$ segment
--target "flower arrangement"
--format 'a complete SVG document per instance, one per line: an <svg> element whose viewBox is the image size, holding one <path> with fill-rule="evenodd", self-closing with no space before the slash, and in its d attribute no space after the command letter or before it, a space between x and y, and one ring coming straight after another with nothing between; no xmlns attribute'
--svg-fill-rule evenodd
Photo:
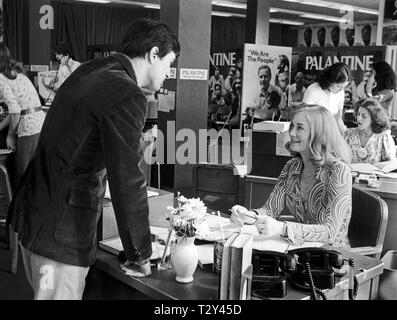
<svg viewBox="0 0 397 320"><path fill-rule="evenodd" d="M175 207L167 206L166 218L170 223L172 228L175 232L177 238L181 239L198 235L201 235L207 232L207 224L203 223L207 212L207 208L203 202L198 198L187 198L183 196L178 192L175 201Z"/></svg>

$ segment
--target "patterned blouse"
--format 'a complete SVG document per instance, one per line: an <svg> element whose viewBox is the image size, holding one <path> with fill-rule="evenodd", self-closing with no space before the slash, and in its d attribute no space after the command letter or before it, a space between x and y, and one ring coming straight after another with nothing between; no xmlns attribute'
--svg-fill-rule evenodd
<svg viewBox="0 0 397 320"><path fill-rule="evenodd" d="M306 241L319 242L336 246L350 246L347 235L351 214L352 205L351 201L352 185L352 178L350 170L348 166L340 161L336 162L331 166L318 166L315 172L315 178L308 195L307 202L302 198L300 180L303 169L303 161L299 158L294 158L286 163L270 196L263 207L256 210L259 214L266 214L276 218L280 215L284 208L287 208L290 214L293 215L297 222L286 222L286 232L283 236L288 240L295 244L302 244Z"/></svg>
<svg viewBox="0 0 397 320"><path fill-rule="evenodd" d="M366 150L366 157L364 152L361 158L358 151L361 147L359 132L358 128L349 128L345 133L345 139L350 147L352 151L352 163L376 163L384 161L388 161L396 158L396 146L391 135L389 130L384 131L380 133L376 133L372 134L364 147Z"/></svg>
<svg viewBox="0 0 397 320"><path fill-rule="evenodd" d="M23 110L42 106L37 92L31 81L24 74L18 73L16 79L12 80L0 73L0 98L7 104L9 113L19 113ZM22 115L21 115L17 130L18 137L29 136L40 132L45 118L45 114L42 110Z"/></svg>

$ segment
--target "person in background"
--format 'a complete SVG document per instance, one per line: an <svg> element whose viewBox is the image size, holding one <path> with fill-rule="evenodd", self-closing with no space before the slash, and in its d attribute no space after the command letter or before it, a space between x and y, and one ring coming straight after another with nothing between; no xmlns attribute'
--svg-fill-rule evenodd
<svg viewBox="0 0 397 320"><path fill-rule="evenodd" d="M302 72L298 72L295 76L295 83L294 83L289 86L288 87L286 93L287 91L288 106L289 106L294 103L297 103L302 102L306 89L304 86L304 76Z"/></svg>
<svg viewBox="0 0 397 320"><path fill-rule="evenodd" d="M319 75L316 82L310 85L306 90L303 98L303 102L310 105L321 105L331 112L331 114L335 117L338 128L342 134L347 129L343 122L344 89L350 83L351 79L350 71L345 63L335 63L326 69L321 73Z"/></svg>
<svg viewBox="0 0 397 320"><path fill-rule="evenodd" d="M368 97L367 94L367 83L368 81L372 76L374 72L373 69L369 69L364 72L363 79L359 84L357 87L357 96L358 100L364 99L364 98ZM371 87L370 93L372 93L372 89Z"/></svg>
<svg viewBox="0 0 397 320"><path fill-rule="evenodd" d="M396 74L388 63L384 61L373 62L372 68L373 72L367 83L367 97L373 97L379 100L381 104L385 109L388 115L391 116L392 107L393 99L395 95L397 87L397 83Z"/></svg>
<svg viewBox="0 0 397 320"><path fill-rule="evenodd" d="M216 120L217 122L218 114L222 114L222 110L225 104L225 100L223 95L222 92L222 88L220 84L216 83L214 86L214 91L211 97L210 98L208 108L208 126L211 127L215 124Z"/></svg>
<svg viewBox="0 0 397 320"><path fill-rule="evenodd" d="M104 59L96 59L84 64L76 70L60 88L47 114L35 157L23 178L10 206L8 221L19 236L26 274L34 292L34 299L81 299L85 285L85 279L96 255L98 222L101 215L107 180L121 240L127 261L120 266L128 275L142 277L151 275L150 262L152 251L146 178L140 165L143 160L142 132L146 121L147 100L142 88L155 92L159 90L164 80L170 76L170 67L181 51L177 37L167 26L156 21L144 19L137 20L128 27L122 41L121 50ZM51 271L53 286L40 286L44 266Z"/></svg>
<svg viewBox="0 0 397 320"><path fill-rule="evenodd" d="M45 114L41 107L39 96L34 86L27 76L23 73L23 69L17 65L10 55L9 49L4 44L0 44L0 99L8 106L8 116L5 117L0 124L1 129L8 126L8 132L6 142L8 149L15 150L15 160L14 189L17 187L24 173L35 153L38 143L41 129L45 118Z"/></svg>
<svg viewBox="0 0 397 320"><path fill-rule="evenodd" d="M212 95L215 90L215 84L217 84L217 83L221 85L222 95L225 91L225 82L224 78L222 74L220 74L220 70L219 66L215 66L214 69L214 75L211 76L209 80L209 96L213 96Z"/></svg>
<svg viewBox="0 0 397 320"><path fill-rule="evenodd" d="M234 66L230 67L228 76L226 77L225 84L225 89L226 93L231 92L229 93L233 92L233 90L232 85L236 77L236 72L237 70Z"/></svg>
<svg viewBox="0 0 397 320"><path fill-rule="evenodd" d="M373 164L381 169L396 159L396 147L393 139L390 133L390 120L385 110L378 100L369 98L360 100L356 105L357 128L349 128L345 133L345 139L352 151L352 163L369 163Z"/></svg>
<svg viewBox="0 0 397 320"><path fill-rule="evenodd" d="M82 64L75 60L71 49L68 44L58 44L55 49L55 55L56 59L60 64L55 78L48 84L45 83L44 79L41 80L46 89L50 91L51 93L55 95L59 88L71 74L73 72Z"/></svg>
<svg viewBox="0 0 397 320"><path fill-rule="evenodd" d="M272 75L270 67L266 65L261 65L258 69L258 74L260 89L261 89L258 97L254 99L252 104L249 109L251 110L248 115L248 117L253 117L253 122L258 122L266 120L275 120L277 115L282 109L285 103L285 96L279 87L275 86L270 83Z"/></svg>
<svg viewBox="0 0 397 320"><path fill-rule="evenodd" d="M258 209L249 211L245 207L238 205L232 207L231 220L239 224L255 224L259 233L265 237L280 236L294 244L300 245L307 241L314 241L336 246L349 246L347 234L351 216L352 204L351 200L352 188L352 178L349 166L351 157L349 148L340 133L335 129L336 121L329 111L321 106L311 106L303 104L299 107L294 108L289 131L290 141L286 146L294 157L286 163L274 188L264 206ZM295 218L295 222L281 222L277 220L284 208Z"/></svg>

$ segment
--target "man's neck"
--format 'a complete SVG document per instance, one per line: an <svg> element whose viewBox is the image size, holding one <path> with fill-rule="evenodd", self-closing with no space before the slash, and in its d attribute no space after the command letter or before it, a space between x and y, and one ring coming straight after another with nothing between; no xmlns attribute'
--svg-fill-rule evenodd
<svg viewBox="0 0 397 320"><path fill-rule="evenodd" d="M129 61L130 61L136 76L138 86L141 87L145 86L149 83L148 72L149 65L145 58L138 57L131 59L129 57Z"/></svg>

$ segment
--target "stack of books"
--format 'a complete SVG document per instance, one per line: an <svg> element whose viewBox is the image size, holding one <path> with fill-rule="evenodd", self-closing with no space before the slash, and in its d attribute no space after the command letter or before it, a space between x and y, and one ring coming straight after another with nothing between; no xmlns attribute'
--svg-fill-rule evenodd
<svg viewBox="0 0 397 320"><path fill-rule="evenodd" d="M223 247L222 266L220 277L219 292L219 300L245 300L249 298L250 294L250 271L252 274L252 267L251 263L252 259L253 235L248 233L243 233L235 232L227 239Z"/></svg>

